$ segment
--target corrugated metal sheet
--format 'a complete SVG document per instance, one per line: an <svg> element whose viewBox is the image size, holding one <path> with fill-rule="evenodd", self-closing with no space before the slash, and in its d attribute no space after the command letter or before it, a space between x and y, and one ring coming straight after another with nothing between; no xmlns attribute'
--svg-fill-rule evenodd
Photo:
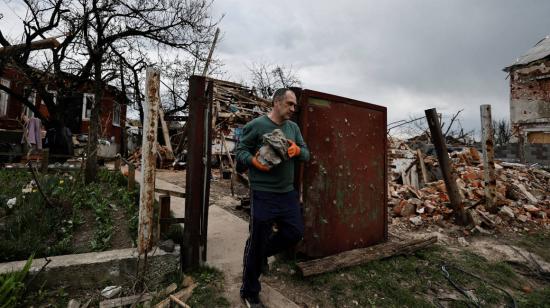
<svg viewBox="0 0 550 308"><path fill-rule="evenodd" d="M520 57L511 65L503 69L505 71L509 72L512 67L521 65L525 65L530 63L544 58L550 56L550 36L547 36L539 42L532 48L528 50L525 54Z"/></svg>
<svg viewBox="0 0 550 308"><path fill-rule="evenodd" d="M321 257L357 248L366 247L387 240L387 213L386 120L386 108L345 98L304 89L300 96L300 126L306 142L311 152L311 160L303 167L302 180L302 192L305 228L304 240L299 250L311 257Z"/></svg>

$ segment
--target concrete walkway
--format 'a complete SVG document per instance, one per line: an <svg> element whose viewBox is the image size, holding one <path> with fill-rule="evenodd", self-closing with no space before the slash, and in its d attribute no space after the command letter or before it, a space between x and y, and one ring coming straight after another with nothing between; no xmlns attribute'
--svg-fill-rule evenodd
<svg viewBox="0 0 550 308"><path fill-rule="evenodd" d="M248 223L216 205L211 205L209 211L207 245L207 264L219 269L225 274L225 296L230 302L232 307L243 307L239 294L242 276L242 267L244 248L245 242L248 236ZM265 305L270 308L299 308L299 306L268 285L263 282L262 287L261 298ZM176 197L171 197L171 210L175 217L184 217L185 199ZM155 184L155 189L170 190L177 187L179 192L185 189L157 178ZM136 180L139 181L139 172L136 170Z"/></svg>

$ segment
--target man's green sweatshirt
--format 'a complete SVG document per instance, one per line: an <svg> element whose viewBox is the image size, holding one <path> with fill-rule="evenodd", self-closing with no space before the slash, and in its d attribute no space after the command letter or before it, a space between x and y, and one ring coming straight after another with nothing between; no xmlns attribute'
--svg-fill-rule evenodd
<svg viewBox="0 0 550 308"><path fill-rule="evenodd" d="M279 125L273 122L268 116L264 115L253 120L246 124L243 129L243 133L236 149L236 157L239 162L249 167L249 177L252 190L285 193L293 190L294 174L294 168L296 159L303 161L309 160L309 152L297 124L289 120ZM275 129L281 129L287 139L294 141L300 148L300 155L288 160L284 160L278 165L274 167L268 172L264 172L257 169L252 165L252 159L262 145L262 136L267 133L271 133Z"/></svg>

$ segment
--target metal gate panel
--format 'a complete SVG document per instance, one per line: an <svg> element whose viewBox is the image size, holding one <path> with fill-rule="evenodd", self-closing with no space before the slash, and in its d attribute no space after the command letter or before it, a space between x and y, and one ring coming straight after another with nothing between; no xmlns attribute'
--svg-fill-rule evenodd
<svg viewBox="0 0 550 308"><path fill-rule="evenodd" d="M387 237L387 219L386 130L387 112L385 107L309 90L302 90L300 97L300 116L299 121L303 136L311 152L311 158L301 171L303 205L305 228L304 240L299 250L311 257L321 257L357 248L365 247L385 241Z"/></svg>

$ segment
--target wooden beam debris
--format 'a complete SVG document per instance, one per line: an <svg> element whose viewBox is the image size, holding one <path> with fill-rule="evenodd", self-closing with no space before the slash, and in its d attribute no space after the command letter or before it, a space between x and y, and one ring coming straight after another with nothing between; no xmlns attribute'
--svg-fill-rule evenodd
<svg viewBox="0 0 550 308"><path fill-rule="evenodd" d="M409 254L416 251L431 245L437 242L437 237L433 236L426 239L413 240L402 242L388 242L365 248L356 249L319 259L298 263L297 265L304 277L325 273L348 267L365 264L371 261L383 259L399 255Z"/></svg>
<svg viewBox="0 0 550 308"><path fill-rule="evenodd" d="M165 308L169 307L173 297L183 302L187 301L191 296L194 289L197 285L196 283L192 283L192 284L181 290L171 295L167 293L167 298L155 305L155 308Z"/></svg>
<svg viewBox="0 0 550 308"><path fill-rule="evenodd" d="M429 182L427 171L424 160L423 155L420 149L417 149L418 162L419 160L422 175L422 179L424 184Z"/></svg>
<svg viewBox="0 0 550 308"><path fill-rule="evenodd" d="M112 299L106 300L99 303L99 307L102 308L109 308L120 307L128 305L133 305L138 303L145 302L149 301L153 299L152 295L148 293L143 293L145 294L140 294L131 296L123 297Z"/></svg>
<svg viewBox="0 0 550 308"><path fill-rule="evenodd" d="M459 223L466 224L467 218L456 182L457 178L456 173L450 161L448 153L445 139L442 133L440 123L436 109L434 108L425 110L427 120L439 163L447 190L448 195L450 200L451 206L454 211Z"/></svg>

